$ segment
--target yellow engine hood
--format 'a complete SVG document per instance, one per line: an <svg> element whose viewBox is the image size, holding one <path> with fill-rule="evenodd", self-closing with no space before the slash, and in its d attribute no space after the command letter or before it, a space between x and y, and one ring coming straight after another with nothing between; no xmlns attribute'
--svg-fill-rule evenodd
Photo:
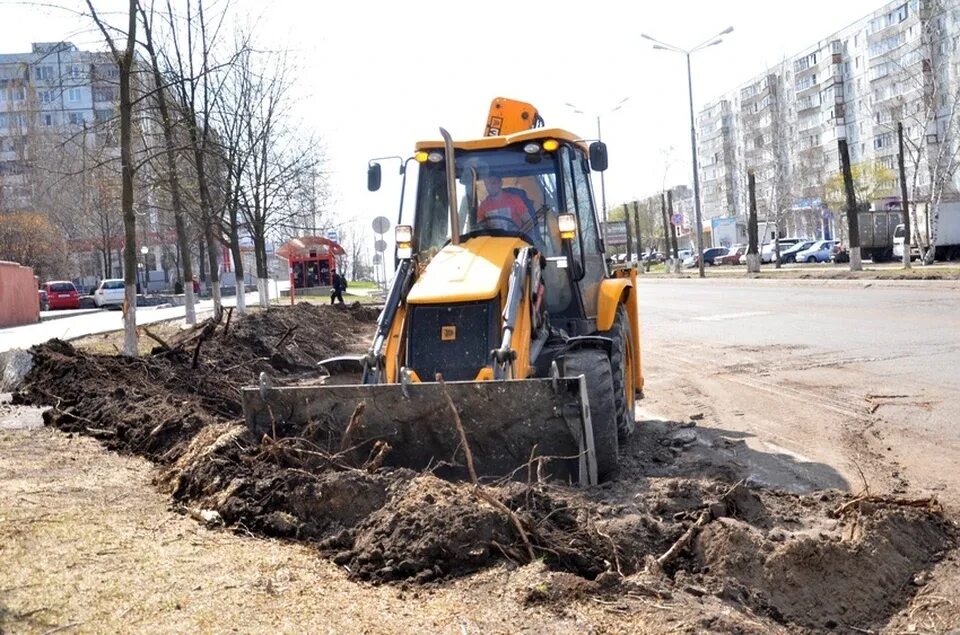
<svg viewBox="0 0 960 635"><path fill-rule="evenodd" d="M431 304L490 300L505 291L514 257L514 250L528 245L519 238L505 237L477 236L459 245L447 245L434 256L408 294L407 302L413 304Z"/></svg>

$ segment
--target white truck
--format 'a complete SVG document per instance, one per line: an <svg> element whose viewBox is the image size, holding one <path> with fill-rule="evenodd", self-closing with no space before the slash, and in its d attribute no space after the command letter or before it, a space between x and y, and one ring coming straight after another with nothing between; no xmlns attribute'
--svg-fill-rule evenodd
<svg viewBox="0 0 960 635"><path fill-rule="evenodd" d="M936 246L935 255L935 260L949 260L960 259L960 202L940 203L939 219L937 223L935 241ZM917 208L915 217L918 226L915 231L914 236L919 233L921 245L931 244L928 239L931 228L928 210L925 204L920 204ZM893 240L893 253L895 258L902 258L905 232L903 224L899 224L895 229ZM912 247L912 254L919 256L919 251L915 243Z"/></svg>

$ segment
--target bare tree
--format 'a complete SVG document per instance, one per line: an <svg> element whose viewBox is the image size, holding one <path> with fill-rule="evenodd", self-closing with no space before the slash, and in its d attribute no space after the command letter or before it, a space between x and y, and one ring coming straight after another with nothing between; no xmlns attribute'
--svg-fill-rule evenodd
<svg viewBox="0 0 960 635"><path fill-rule="evenodd" d="M298 186L304 175L315 171L319 164L312 140L296 133L289 120L290 93L293 77L293 70L285 53L258 53L248 49L237 58L236 72L241 73L238 116L242 124L244 167L237 191L244 220L253 242L261 307L269 305L269 279L266 244L270 233L292 225L297 215L295 201L300 194Z"/></svg>
<svg viewBox="0 0 960 635"><path fill-rule="evenodd" d="M149 14L142 5L138 7L145 38L144 47L148 55L155 86L153 95L159 115L164 142L163 155L165 163L165 171L175 223L175 227L178 249L181 255L179 264L182 269L185 282L183 289L185 297L185 324L196 324L195 301L192 282L193 272L187 233L183 198L177 164L178 152L175 138L176 126L169 103L169 95L153 36L154 11L152 1Z"/></svg>
<svg viewBox="0 0 960 635"><path fill-rule="evenodd" d="M136 328L136 276L137 266L136 243L136 217L134 211L134 171L132 147L132 133L133 103L131 89L131 81L136 43L136 0L128 0L128 22L125 47L121 52L104 23L97 14L91 0L87 0L87 5L96 24L102 33L119 70L120 84L120 143L122 174L122 186L121 201L125 242L123 255L125 291L124 312L124 338L123 355L138 356L138 336Z"/></svg>
<svg viewBox="0 0 960 635"><path fill-rule="evenodd" d="M207 163L212 145L212 114L218 91L223 87L213 75L216 63L213 59L213 42L219 37L226 13L221 13L210 26L204 11L204 4L201 0L194 6L192 0L187 1L184 13L185 24L182 33L178 26L180 20L171 3L167 0L167 17L171 34L170 41L172 57L169 62L176 79L171 86L182 112L183 124L186 128L188 143L192 157L199 211L198 219L203 232L203 239L209 263L210 280L215 314L219 315L222 310L218 254L220 241L219 224L213 204L207 170Z"/></svg>

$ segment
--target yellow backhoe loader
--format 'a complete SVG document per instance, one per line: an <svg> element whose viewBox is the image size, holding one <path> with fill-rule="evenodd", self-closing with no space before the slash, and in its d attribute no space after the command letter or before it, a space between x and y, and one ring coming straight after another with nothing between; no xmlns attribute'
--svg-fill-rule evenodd
<svg viewBox="0 0 960 635"><path fill-rule="evenodd" d="M440 140L417 142L414 155L402 162L401 210L396 229L395 274L368 354L320 362L332 380L353 373L353 384L329 381L325 385L276 387L263 375L259 385L242 391L247 424L255 433L341 439L359 403L365 406L348 433L351 446L390 445L387 464L435 471L453 478L466 477L465 452L450 404L455 406L479 476L500 477L527 471L520 469L535 461L548 476L588 486L612 477L617 471L618 442L633 432L635 399L643 394L635 267L614 267L606 257L590 174L607 168L607 149L601 141L588 142L569 132L546 127L533 105L499 97L492 102L483 137L455 142L442 127ZM381 164L372 160L368 167L368 189L375 192L381 185ZM407 178L416 179L414 210L402 209Z"/></svg>

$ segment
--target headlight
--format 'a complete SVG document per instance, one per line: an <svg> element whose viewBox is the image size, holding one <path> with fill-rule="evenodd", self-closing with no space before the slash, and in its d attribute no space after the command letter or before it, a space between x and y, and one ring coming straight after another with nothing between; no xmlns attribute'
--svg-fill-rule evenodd
<svg viewBox="0 0 960 635"><path fill-rule="evenodd" d="M562 239L572 239L575 237L577 228L576 218L574 214L560 214L558 217L558 223L560 235Z"/></svg>

